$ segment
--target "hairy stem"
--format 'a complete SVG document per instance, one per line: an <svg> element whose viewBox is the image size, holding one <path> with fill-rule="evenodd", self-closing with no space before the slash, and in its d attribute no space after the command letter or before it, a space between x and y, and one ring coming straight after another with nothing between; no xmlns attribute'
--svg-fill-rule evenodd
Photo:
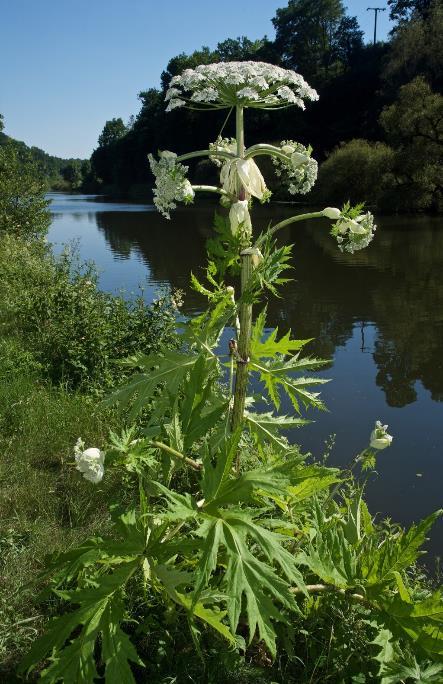
<svg viewBox="0 0 443 684"><path fill-rule="evenodd" d="M238 343L238 356L235 381L234 402L232 417L232 430L235 431L241 424L243 420L249 373L249 362L251 338L252 326L252 304L241 302L239 311L240 331ZM241 254L242 265L241 270L241 293L243 294L247 288L248 283L252 274L253 267L251 250L246 249ZM238 455L236 467L238 473L240 464Z"/></svg>
<svg viewBox="0 0 443 684"><path fill-rule="evenodd" d="M232 414L231 428L234 432L242 424L248 383L248 370L252 325L252 305L242 301L239 308L240 331L238 341L238 353L234 393L234 402ZM241 296L245 293L253 268L252 255L248 249L244 249L241 254ZM236 126L237 156L242 159L245 153L244 134L244 114L242 106L236 106ZM240 468L240 456L238 452L236 463L237 474ZM239 198L244 199L243 188L239 188ZM249 247L248 243L243 247Z"/></svg>
<svg viewBox="0 0 443 684"><path fill-rule="evenodd" d="M161 442L155 441L150 441L152 446L166 452L176 460L180 462L185 463L195 470L201 471L202 465L193 459L192 459L177 451L171 447Z"/></svg>

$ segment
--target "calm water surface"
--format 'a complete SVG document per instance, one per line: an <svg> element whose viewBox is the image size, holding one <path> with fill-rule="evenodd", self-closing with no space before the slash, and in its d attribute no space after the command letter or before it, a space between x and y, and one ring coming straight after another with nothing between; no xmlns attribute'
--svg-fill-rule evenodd
<svg viewBox="0 0 443 684"><path fill-rule="evenodd" d="M317 422L289 435L317 458L322 458L329 435L335 434L335 445L330 456L330 464L345 464L366 445L374 421L381 418L395 438L392 447L379 454L377 476L370 476L366 493L372 511L407 524L443 506L443 220L436 217L376 217L379 227L374 242L365 250L354 255L342 255L328 234L327 224L318 221L289 227L281 232L280 240L294 245L294 280L282 289L282 298L268 300L268 325L292 330L297 338L316 338L309 346L309 352L332 360L321 375L332 379L321 391L330 412L310 415ZM123 289L130 295L142 282L146 299L151 300L162 286L185 290L184 314L199 311L204 303L188 286L190 270L198 275L205 258L205 241L210 235L214 205L177 210L170 222L163 219L151 206L111 202L95 196L51 194L53 219L49 238L58 253L63 244L77 239L81 258L94 260L100 270L100 287L111 292ZM260 230L272 219L289 215L295 211L284 205L255 210L254 221ZM430 549L433 554L443 555L443 522L435 527Z"/></svg>

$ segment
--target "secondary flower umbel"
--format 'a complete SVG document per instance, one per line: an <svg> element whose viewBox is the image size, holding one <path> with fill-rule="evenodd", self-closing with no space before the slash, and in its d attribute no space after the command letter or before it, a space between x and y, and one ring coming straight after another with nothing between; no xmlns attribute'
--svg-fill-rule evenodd
<svg viewBox="0 0 443 684"><path fill-rule="evenodd" d="M189 181L186 177L188 167L178 162L176 153L168 151L160 152L160 161L156 161L152 154L148 155L149 162L153 173L156 179L156 185L154 189L154 203L158 210L162 213L165 218L170 219L170 210L176 208L176 202L182 201L186 204L192 203L194 196L194 191Z"/></svg>
<svg viewBox="0 0 443 684"><path fill-rule="evenodd" d="M317 161L311 157L312 148L304 146L300 143L288 140L280 142L280 151L286 155L286 159L274 156L272 157L276 174L288 187L289 194L305 194L310 191L317 179L318 167Z"/></svg>
<svg viewBox="0 0 443 684"><path fill-rule="evenodd" d="M353 208L347 203L342 210L334 207L328 207L324 209L322 213L325 217L336 220L336 223L332 226L331 233L337 240L340 251L345 251L351 253L367 247L372 240L376 229L373 216L370 212L360 213L362 205Z"/></svg>
<svg viewBox="0 0 443 684"><path fill-rule="evenodd" d="M302 76L293 71L262 62L244 61L246 62L230 62L200 65L194 69L186 69L182 74L173 77L165 98L168 102L167 111L180 107L214 109L238 106L269 109L287 107L293 105L305 108L304 100L318 100L318 93L306 83Z"/></svg>

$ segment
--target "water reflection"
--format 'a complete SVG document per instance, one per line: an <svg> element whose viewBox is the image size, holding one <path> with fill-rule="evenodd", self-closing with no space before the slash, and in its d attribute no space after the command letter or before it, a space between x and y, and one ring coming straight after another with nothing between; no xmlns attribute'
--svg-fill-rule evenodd
<svg viewBox="0 0 443 684"><path fill-rule="evenodd" d="M346 344L357 323L363 332L368 324L375 324L378 332L373 347L373 357L378 370L376 381L385 393L388 405L401 407L416 400L415 382L420 381L436 402L443 399L443 232L438 219L417 219L412 228L390 218L382 220L383 228L372 245L365 251L352 255L342 255L328 235L327 223L298 224L283 230L279 240L294 244L294 280L286 285L282 300L271 298L268 303L269 324L290 327L298 337L315 337L312 351L325 357L332 357L337 347ZM177 212L172 221L166 222L159 214L149 214L102 212L96 215L97 225L114 255L128 260L135 251L147 266L152 281L165 282L186 290L185 312L190 313L202 307L202 300L187 287L189 270L199 274L205 255L204 243L210 232L209 226L214 211L212 207ZM266 226L276 209L272 208L260 212L258 219L259 228ZM290 209L283 207L283 213L290 214ZM363 341L363 352L369 352Z"/></svg>
<svg viewBox="0 0 443 684"><path fill-rule="evenodd" d="M439 218L416 217L412 218L377 217L381 228L368 249L354 255L341 254L328 234L328 223L320 221L294 225L283 230L278 240L294 244L293 280L284 286L282 299L268 298L268 325L290 328L298 338L314 338L309 353L332 359L334 365L322 374L333 379L321 392L330 412L313 417L317 423L289 436L318 456L322 454L325 441L331 433L336 433L336 445L331 458L332 462L344 464L362 447L374 420L379 418L390 425L390 430L395 436L393 447L380 458L378 469L380 476L368 483L368 497L372 510L386 513L406 524L443 505L441 482L443 475L443 227ZM185 313L190 314L200 309L205 302L189 288L189 271L201 276L205 257L205 242L210 233L215 205L177 210L170 221L166 221L150 207L58 197L55 203L52 238L61 241L81 236L81 256L95 260L103 270L101 283L104 288L133 290L144 277L148 279L147 298L151 298L159 285L167 284L185 291ZM253 220L261 230L273 219L291 215L292 208L284 206L259 208ZM434 536L433 552L439 553L443 531Z"/></svg>

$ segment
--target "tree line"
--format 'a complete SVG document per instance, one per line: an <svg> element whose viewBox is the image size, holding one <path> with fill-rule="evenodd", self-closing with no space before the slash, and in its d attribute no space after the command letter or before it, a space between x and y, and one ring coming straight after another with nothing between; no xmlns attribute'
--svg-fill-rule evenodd
<svg viewBox="0 0 443 684"><path fill-rule="evenodd" d="M207 47L173 57L161 75L161 87L139 92L140 110L127 124L119 117L106 122L90 161L91 166L83 189L146 198L152 179L146 160L147 153L169 148L179 153L191 148L203 148L212 139L214 129L221 130L226 137L233 134L233 120L224 121L227 112L215 112L205 118L187 109L165 113L164 96L172 77L199 64L235 60L265 61L298 71L319 91L320 99L303 114L291 108L259 117L251 113L248 121L249 145L257 140L294 139L313 146L315 155L321 165L318 185L307 198L310 202L332 201L345 195L352 201L358 196L385 210L440 210L442 206L443 98L443 60L440 43L443 27L443 0L388 0L391 19L395 22L389 41L366 45L356 17L349 16L341 0L291 0L274 16L275 39L251 40L245 36L220 42L213 51ZM196 181L208 171L203 162L190 169ZM283 198L285 194L274 179L274 197Z"/></svg>
<svg viewBox="0 0 443 684"><path fill-rule="evenodd" d="M4 134L4 118L0 113L0 153L4 163L7 157L9 167L17 164L25 170L30 165L34 165L40 177L49 189L56 190L79 190L84 185L91 182L92 178L90 160L75 158L66 159L51 155L36 146L29 147L23 142Z"/></svg>

